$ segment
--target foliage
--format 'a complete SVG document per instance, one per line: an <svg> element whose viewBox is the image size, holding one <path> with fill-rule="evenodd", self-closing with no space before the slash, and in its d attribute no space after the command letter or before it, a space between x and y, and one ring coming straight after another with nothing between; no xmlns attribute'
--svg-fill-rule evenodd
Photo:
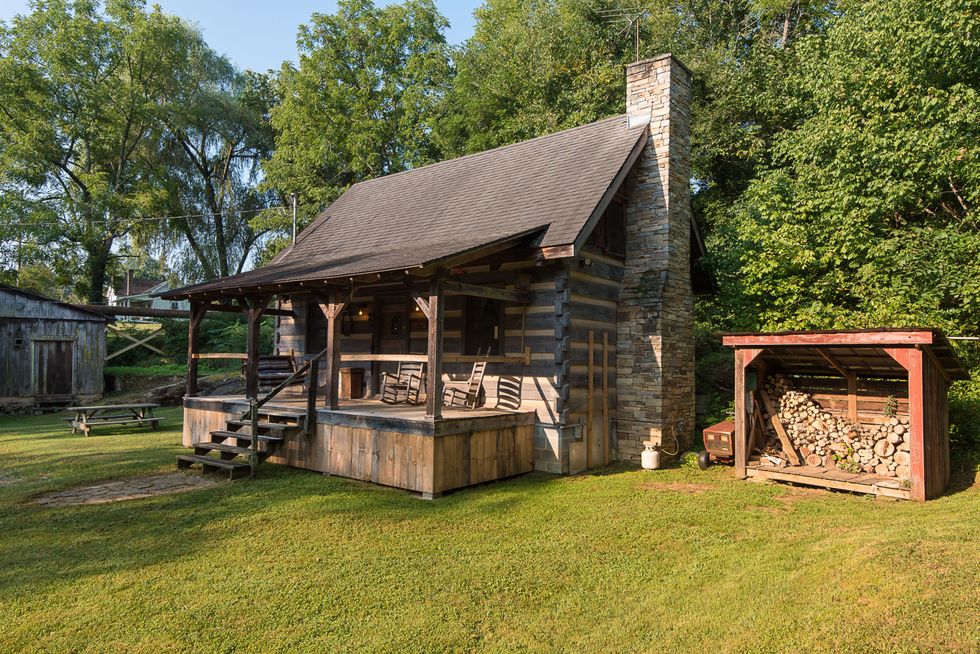
<svg viewBox="0 0 980 654"><path fill-rule="evenodd" d="M285 63L277 76L280 101L270 112L276 136L276 150L265 164L265 187L297 194L303 209L303 222L356 181L393 173L436 159L430 136L434 118L433 108L447 89L451 71L443 32L447 24L431 0L408 0L402 4L375 7L369 0L341 0L335 14L313 14L309 23L299 28L299 67ZM288 224L281 215L265 215L259 224L283 227Z"/></svg>
<svg viewBox="0 0 980 654"><path fill-rule="evenodd" d="M980 27L975 1L951 0L923 3L915 0L854 2L821 33L801 39L793 49L791 63L783 72L782 100L801 120L772 139L772 162L753 179L739 201L715 223L708 247L723 292L708 312L716 322L737 328L785 328L931 325L955 332L980 333L980 233L971 209L980 197L980 44L973 36Z"/></svg>
<svg viewBox="0 0 980 654"><path fill-rule="evenodd" d="M0 163L0 189L5 197L0 207L0 225L8 235L27 233L38 249L53 243L65 259L80 251L84 256L84 275L77 287L93 302L101 302L113 243L134 228L135 219L158 208L163 197L154 179L157 154L152 144L166 78L177 65L169 45L184 28L180 21L157 10L146 13L140 0L110 0L102 13L98 2L63 0L31 3L32 13L16 17L11 26L0 26Z"/></svg>
<svg viewBox="0 0 980 654"><path fill-rule="evenodd" d="M958 381L953 383L949 391L950 429L950 440L952 450L965 453L971 453L980 463L980 380L973 379L968 381Z"/></svg>
<svg viewBox="0 0 980 654"><path fill-rule="evenodd" d="M975 611L980 537L976 487L924 504L869 501L858 497L735 480L723 465L702 472L679 468L651 471L610 468L603 474L563 477L535 474L460 491L430 503L393 489L263 463L258 478L180 494L98 505L46 509L31 502L39 494L121 477L172 472L181 441L180 410L165 409L161 431L100 429L90 437L72 436L58 416L0 417L0 529L5 557L0 570L0 613L5 617L0 647L4 651L228 652L289 651L479 652L576 650L584 653L658 650L672 652L732 651L792 652L976 651L980 645Z"/></svg>

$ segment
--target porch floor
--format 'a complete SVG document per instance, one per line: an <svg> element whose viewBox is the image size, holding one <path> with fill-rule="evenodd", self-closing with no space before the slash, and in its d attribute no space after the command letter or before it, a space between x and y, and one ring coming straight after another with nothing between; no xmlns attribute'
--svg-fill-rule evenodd
<svg viewBox="0 0 980 654"><path fill-rule="evenodd" d="M383 418L413 421L426 421L425 405L388 404L372 399L341 399L339 409L329 410L318 403L317 408L318 414L341 414L371 418ZM442 420L455 420L509 416L530 411L499 409L484 407L473 409L444 407L442 411ZM269 410L300 411L306 412L306 396L279 396L262 408ZM228 395L226 396L200 396L193 398L195 403L211 401L216 402L241 403L243 410L247 409L247 398L243 395Z"/></svg>

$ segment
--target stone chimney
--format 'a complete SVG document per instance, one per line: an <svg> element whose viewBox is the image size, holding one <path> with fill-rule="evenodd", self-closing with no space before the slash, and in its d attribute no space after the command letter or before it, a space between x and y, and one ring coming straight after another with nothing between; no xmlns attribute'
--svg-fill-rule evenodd
<svg viewBox="0 0 980 654"><path fill-rule="evenodd" d="M691 231L689 118L691 99L691 72L670 53L659 57L634 63L627 67L626 109L630 126L649 124L649 140L628 183L626 256L624 282L618 302L617 365L617 449L620 460L637 461L647 441L673 452L675 436L682 451L690 446L694 435L694 354L693 299L690 270L690 247Z"/></svg>

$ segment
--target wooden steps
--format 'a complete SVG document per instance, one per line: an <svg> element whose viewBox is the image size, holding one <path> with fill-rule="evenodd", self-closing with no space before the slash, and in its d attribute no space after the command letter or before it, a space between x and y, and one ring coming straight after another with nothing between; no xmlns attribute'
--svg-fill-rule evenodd
<svg viewBox="0 0 980 654"><path fill-rule="evenodd" d="M187 469L196 463L201 465L204 472L208 473L220 471L228 474L230 479L235 479L250 475L250 467L248 463L238 461L228 460L202 455L194 454L196 455L177 455L177 463L178 469Z"/></svg>
<svg viewBox="0 0 980 654"><path fill-rule="evenodd" d="M226 428L210 431L210 441L200 441L194 444L194 454L178 455L177 460L178 469L187 469L199 464L205 472L226 472L231 480L251 475L250 459L252 439L250 421L243 418L226 420ZM262 461L275 454L288 438L305 434L306 412L273 409L259 411L255 439L258 449L258 462Z"/></svg>

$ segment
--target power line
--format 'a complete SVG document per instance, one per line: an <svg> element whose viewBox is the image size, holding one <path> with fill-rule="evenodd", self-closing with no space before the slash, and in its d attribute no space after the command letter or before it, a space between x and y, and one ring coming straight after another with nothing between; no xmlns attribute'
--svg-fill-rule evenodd
<svg viewBox="0 0 980 654"><path fill-rule="evenodd" d="M259 213L271 210L279 210L289 208L284 205L275 206L248 210L230 210L215 212L167 216L158 216L135 218L128 222L132 223L141 222L151 222L182 219L201 218L231 214L238 214ZM37 222L14 222L6 223L0 222L0 224L11 227L63 226L72 226L73 223L65 221L41 221ZM109 224L110 220L101 218L90 221L94 224Z"/></svg>

